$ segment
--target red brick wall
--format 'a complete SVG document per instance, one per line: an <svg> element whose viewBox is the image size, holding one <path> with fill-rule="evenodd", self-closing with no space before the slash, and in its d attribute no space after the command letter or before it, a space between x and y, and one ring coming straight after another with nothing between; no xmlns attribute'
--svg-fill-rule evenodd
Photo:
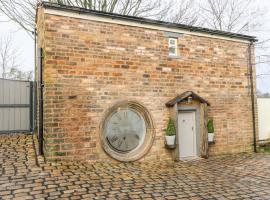
<svg viewBox="0 0 270 200"><path fill-rule="evenodd" d="M248 75L248 44L219 39L194 36L185 34L178 39L178 48L181 58L173 59L168 57L168 40L163 31L93 21L45 14L44 20L38 30L44 40L41 45L44 49L45 54L44 63L44 79L45 83L44 102L44 129L46 158L53 160L71 159L78 160L110 160L100 145L98 127L103 114L115 101L123 99L134 99L146 106L152 115L155 124L156 136L153 146L150 151L142 160L154 160L171 159L171 153L164 149L164 130L167 124L169 112L164 104L169 100L179 94L188 90L192 90L210 102L209 116L214 118L214 123L216 135L216 143L210 147L210 155L233 153L251 151L252 147L252 119Z"/></svg>

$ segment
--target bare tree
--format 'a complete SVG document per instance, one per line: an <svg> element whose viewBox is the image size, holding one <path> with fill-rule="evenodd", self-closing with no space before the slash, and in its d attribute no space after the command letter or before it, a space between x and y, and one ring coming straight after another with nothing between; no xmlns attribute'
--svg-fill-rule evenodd
<svg viewBox="0 0 270 200"><path fill-rule="evenodd" d="M68 5L76 6L89 9L115 13L126 15L146 17L160 16L165 13L164 11L168 10L168 5L164 8L161 0L49 0L49 2L61 4ZM0 0L0 12L7 16L11 20L18 24L18 25L29 33L33 32L35 25L35 18L36 8L38 4L42 2L41 0Z"/></svg>
<svg viewBox="0 0 270 200"><path fill-rule="evenodd" d="M269 81L270 75L270 39L266 39L256 43L256 60L257 74L257 78L261 81L265 80L263 79L268 79Z"/></svg>
<svg viewBox="0 0 270 200"><path fill-rule="evenodd" d="M210 28L220 30L241 33L249 32L260 26L260 18L263 14L258 9L254 8L254 0L49 0L49 2L68 5L76 6L89 9L134 16L149 17L162 20L191 25L199 25ZM28 32L33 32L35 25L35 10L38 3L41 3L41 0L0 0L0 12L16 23Z"/></svg>
<svg viewBox="0 0 270 200"><path fill-rule="evenodd" d="M12 68L11 68L7 74L6 78L8 79L17 80L26 80L30 81L33 80L33 71L29 70L31 71L23 71L18 68L19 67L14 67Z"/></svg>
<svg viewBox="0 0 270 200"><path fill-rule="evenodd" d="M12 37L10 36L6 37L0 38L0 63L2 74L2 78L6 78L8 70L11 68L17 67L16 60L16 53L14 50L12 41Z"/></svg>
<svg viewBox="0 0 270 200"><path fill-rule="evenodd" d="M198 14L200 9L199 8L196 3L198 1L192 0L182 0L180 4L178 0L174 0L176 1L171 1L170 8L170 10L166 13L170 13L168 15L164 17L167 21L189 25L200 25L199 15Z"/></svg>
<svg viewBox="0 0 270 200"><path fill-rule="evenodd" d="M261 17L263 14L259 9L254 8L254 1L250 0L205 0L201 5L201 16L204 23L203 25L210 28L225 31L240 33L249 33L257 29L261 24Z"/></svg>
<svg viewBox="0 0 270 200"><path fill-rule="evenodd" d="M258 33L263 25L262 20L265 10L263 9L256 8L256 0L204 0L201 4L201 17L204 22L203 26L210 28L219 30L239 33L250 34L254 34ZM269 52L270 46L270 40L266 38L266 40L255 43L256 49L256 58L257 78L261 80L265 79L270 77L270 56Z"/></svg>
<svg viewBox="0 0 270 200"><path fill-rule="evenodd" d="M270 93L268 92L265 93L261 92L258 88L257 91L257 97L262 98L270 98Z"/></svg>
<svg viewBox="0 0 270 200"><path fill-rule="evenodd" d="M259 64L270 63L270 56L269 52L270 48L270 39L265 39L267 40L263 40L256 43L256 47L259 54L258 55L256 58L257 58L257 64Z"/></svg>
<svg viewBox="0 0 270 200"><path fill-rule="evenodd" d="M4 78L10 79L25 80L31 80L33 76L33 72L31 71L24 71L20 70L19 58L18 49L14 46L13 41L12 35L8 35L10 36L0 38L0 57L1 77Z"/></svg>

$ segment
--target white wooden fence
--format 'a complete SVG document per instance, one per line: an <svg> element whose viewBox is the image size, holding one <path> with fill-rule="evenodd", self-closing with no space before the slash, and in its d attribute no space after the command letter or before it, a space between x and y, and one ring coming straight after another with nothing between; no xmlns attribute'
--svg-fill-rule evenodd
<svg viewBox="0 0 270 200"><path fill-rule="evenodd" d="M270 98L257 98L258 110L258 114L259 132L259 140L263 140L270 139Z"/></svg>
<svg viewBox="0 0 270 200"><path fill-rule="evenodd" d="M14 80L0 79L0 133L3 134L7 133L26 132L33 132L33 118L34 114L33 109L33 83L28 81L20 81Z"/></svg>

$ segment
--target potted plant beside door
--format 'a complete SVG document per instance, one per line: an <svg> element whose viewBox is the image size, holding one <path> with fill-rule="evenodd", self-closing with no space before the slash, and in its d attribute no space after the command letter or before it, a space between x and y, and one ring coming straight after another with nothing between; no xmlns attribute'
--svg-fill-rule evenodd
<svg viewBox="0 0 270 200"><path fill-rule="evenodd" d="M214 141L214 134L215 136L214 132L214 128L213 119L209 119L207 124L208 134L208 142L213 143Z"/></svg>
<svg viewBox="0 0 270 200"><path fill-rule="evenodd" d="M170 146L176 145L175 144L176 132L173 120L170 118L167 126L165 138L166 140L166 144Z"/></svg>

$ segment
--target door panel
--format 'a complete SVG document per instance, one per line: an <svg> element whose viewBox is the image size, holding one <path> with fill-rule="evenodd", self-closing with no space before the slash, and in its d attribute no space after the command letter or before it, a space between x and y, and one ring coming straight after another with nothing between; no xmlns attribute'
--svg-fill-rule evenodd
<svg viewBox="0 0 270 200"><path fill-rule="evenodd" d="M178 134L180 155L180 159L186 158L190 158L197 157L197 151L196 136L195 117L195 112L181 112L179 113L178 122Z"/></svg>

